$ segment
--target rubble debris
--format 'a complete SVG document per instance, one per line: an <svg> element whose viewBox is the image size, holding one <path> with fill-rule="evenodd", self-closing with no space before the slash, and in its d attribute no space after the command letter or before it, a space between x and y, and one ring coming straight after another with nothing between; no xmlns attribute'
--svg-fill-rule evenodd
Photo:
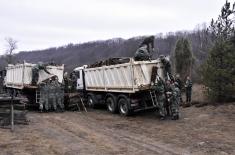
<svg viewBox="0 0 235 155"><path fill-rule="evenodd" d="M19 98L12 97L6 94L0 94L0 127L7 128L8 128L10 124L13 131L14 127L14 124L18 125L19 124L28 125L29 120L27 119L26 115L27 113L25 103L21 102L21 99Z"/></svg>
<svg viewBox="0 0 235 155"><path fill-rule="evenodd" d="M124 58L110 58L106 60L96 62L96 63L90 65L89 64L87 68L91 68L104 66L108 66L113 65L126 63L130 62L130 58L122 57Z"/></svg>

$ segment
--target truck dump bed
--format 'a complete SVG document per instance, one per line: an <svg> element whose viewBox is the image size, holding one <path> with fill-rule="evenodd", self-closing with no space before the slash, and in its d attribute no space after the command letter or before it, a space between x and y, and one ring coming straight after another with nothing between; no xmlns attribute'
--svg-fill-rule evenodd
<svg viewBox="0 0 235 155"><path fill-rule="evenodd" d="M32 79L32 68L37 64L26 63L22 63L24 64L9 65L6 68L6 72L5 83L6 87L11 88L19 89L28 88L34 88L36 87L31 85ZM60 83L62 83L63 77L64 66L63 65L61 66L47 66L46 69L52 74L49 74L42 70L39 71L39 77L38 84L43 81L55 75L57 76Z"/></svg>
<svg viewBox="0 0 235 155"><path fill-rule="evenodd" d="M151 79L152 73L152 69L154 66L157 67L157 72L159 76L163 79L163 69L161 61L157 59L158 60L144 61L134 61L131 57L129 63L126 63L107 66L104 66L92 68L88 68L84 69L85 75L85 84L86 90L91 91L98 91L113 92L134 93L142 90L146 90L150 88Z"/></svg>

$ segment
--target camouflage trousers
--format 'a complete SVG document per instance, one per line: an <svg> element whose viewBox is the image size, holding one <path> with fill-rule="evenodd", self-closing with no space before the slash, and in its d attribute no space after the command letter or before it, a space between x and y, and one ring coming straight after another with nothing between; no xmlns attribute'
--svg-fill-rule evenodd
<svg viewBox="0 0 235 155"><path fill-rule="evenodd" d="M191 102L191 96L192 92L190 90L186 90L186 102Z"/></svg>
<svg viewBox="0 0 235 155"><path fill-rule="evenodd" d="M64 110L63 95L64 94L56 93L55 97L56 95L56 102L58 106L61 110Z"/></svg>
<svg viewBox="0 0 235 155"><path fill-rule="evenodd" d="M160 94L160 96L159 94L157 98L158 102L159 114L161 117L165 117L166 116L165 101L165 95L164 94Z"/></svg>
<svg viewBox="0 0 235 155"><path fill-rule="evenodd" d="M40 108L39 106L40 110L43 110L44 107L44 110L48 111L49 109L48 96L46 95L42 95L40 101Z"/></svg>
<svg viewBox="0 0 235 155"><path fill-rule="evenodd" d="M179 104L177 103L177 99L173 100L172 100L170 104L171 114L173 117L180 115L179 114Z"/></svg>
<svg viewBox="0 0 235 155"><path fill-rule="evenodd" d="M50 109L57 110L56 97L54 93L52 94L50 94L49 97L49 105Z"/></svg>

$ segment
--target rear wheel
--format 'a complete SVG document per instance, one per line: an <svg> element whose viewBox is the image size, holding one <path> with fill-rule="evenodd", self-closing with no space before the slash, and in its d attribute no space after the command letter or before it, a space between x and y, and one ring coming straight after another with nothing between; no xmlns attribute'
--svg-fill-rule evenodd
<svg viewBox="0 0 235 155"><path fill-rule="evenodd" d="M108 98L107 96L106 103L107 107L109 112L114 113L116 113L118 110L118 108L115 96L109 96Z"/></svg>
<svg viewBox="0 0 235 155"><path fill-rule="evenodd" d="M118 102L119 111L121 115L126 116L128 116L132 114L132 112L130 108L130 103L129 99L125 96L123 97L121 97Z"/></svg>

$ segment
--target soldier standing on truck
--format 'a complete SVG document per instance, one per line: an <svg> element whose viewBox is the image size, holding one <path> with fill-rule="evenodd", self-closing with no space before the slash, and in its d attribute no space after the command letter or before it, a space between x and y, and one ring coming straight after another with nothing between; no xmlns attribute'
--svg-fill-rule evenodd
<svg viewBox="0 0 235 155"><path fill-rule="evenodd" d="M154 52L154 36L150 36L150 37L145 38L143 42L141 43L134 56L134 60L137 61L142 61L151 60L152 55L151 57L152 52Z"/></svg>
<svg viewBox="0 0 235 155"><path fill-rule="evenodd" d="M47 70L45 65L41 62L40 62L32 68L32 85L37 85L37 84L39 77L39 72L40 70L44 70L44 71L49 74L51 73Z"/></svg>
<svg viewBox="0 0 235 155"><path fill-rule="evenodd" d="M164 69L164 78L165 76L166 80L169 80L174 81L174 79L172 75L171 69L171 65L169 59L164 56L165 55L160 55L160 59L163 65Z"/></svg>

